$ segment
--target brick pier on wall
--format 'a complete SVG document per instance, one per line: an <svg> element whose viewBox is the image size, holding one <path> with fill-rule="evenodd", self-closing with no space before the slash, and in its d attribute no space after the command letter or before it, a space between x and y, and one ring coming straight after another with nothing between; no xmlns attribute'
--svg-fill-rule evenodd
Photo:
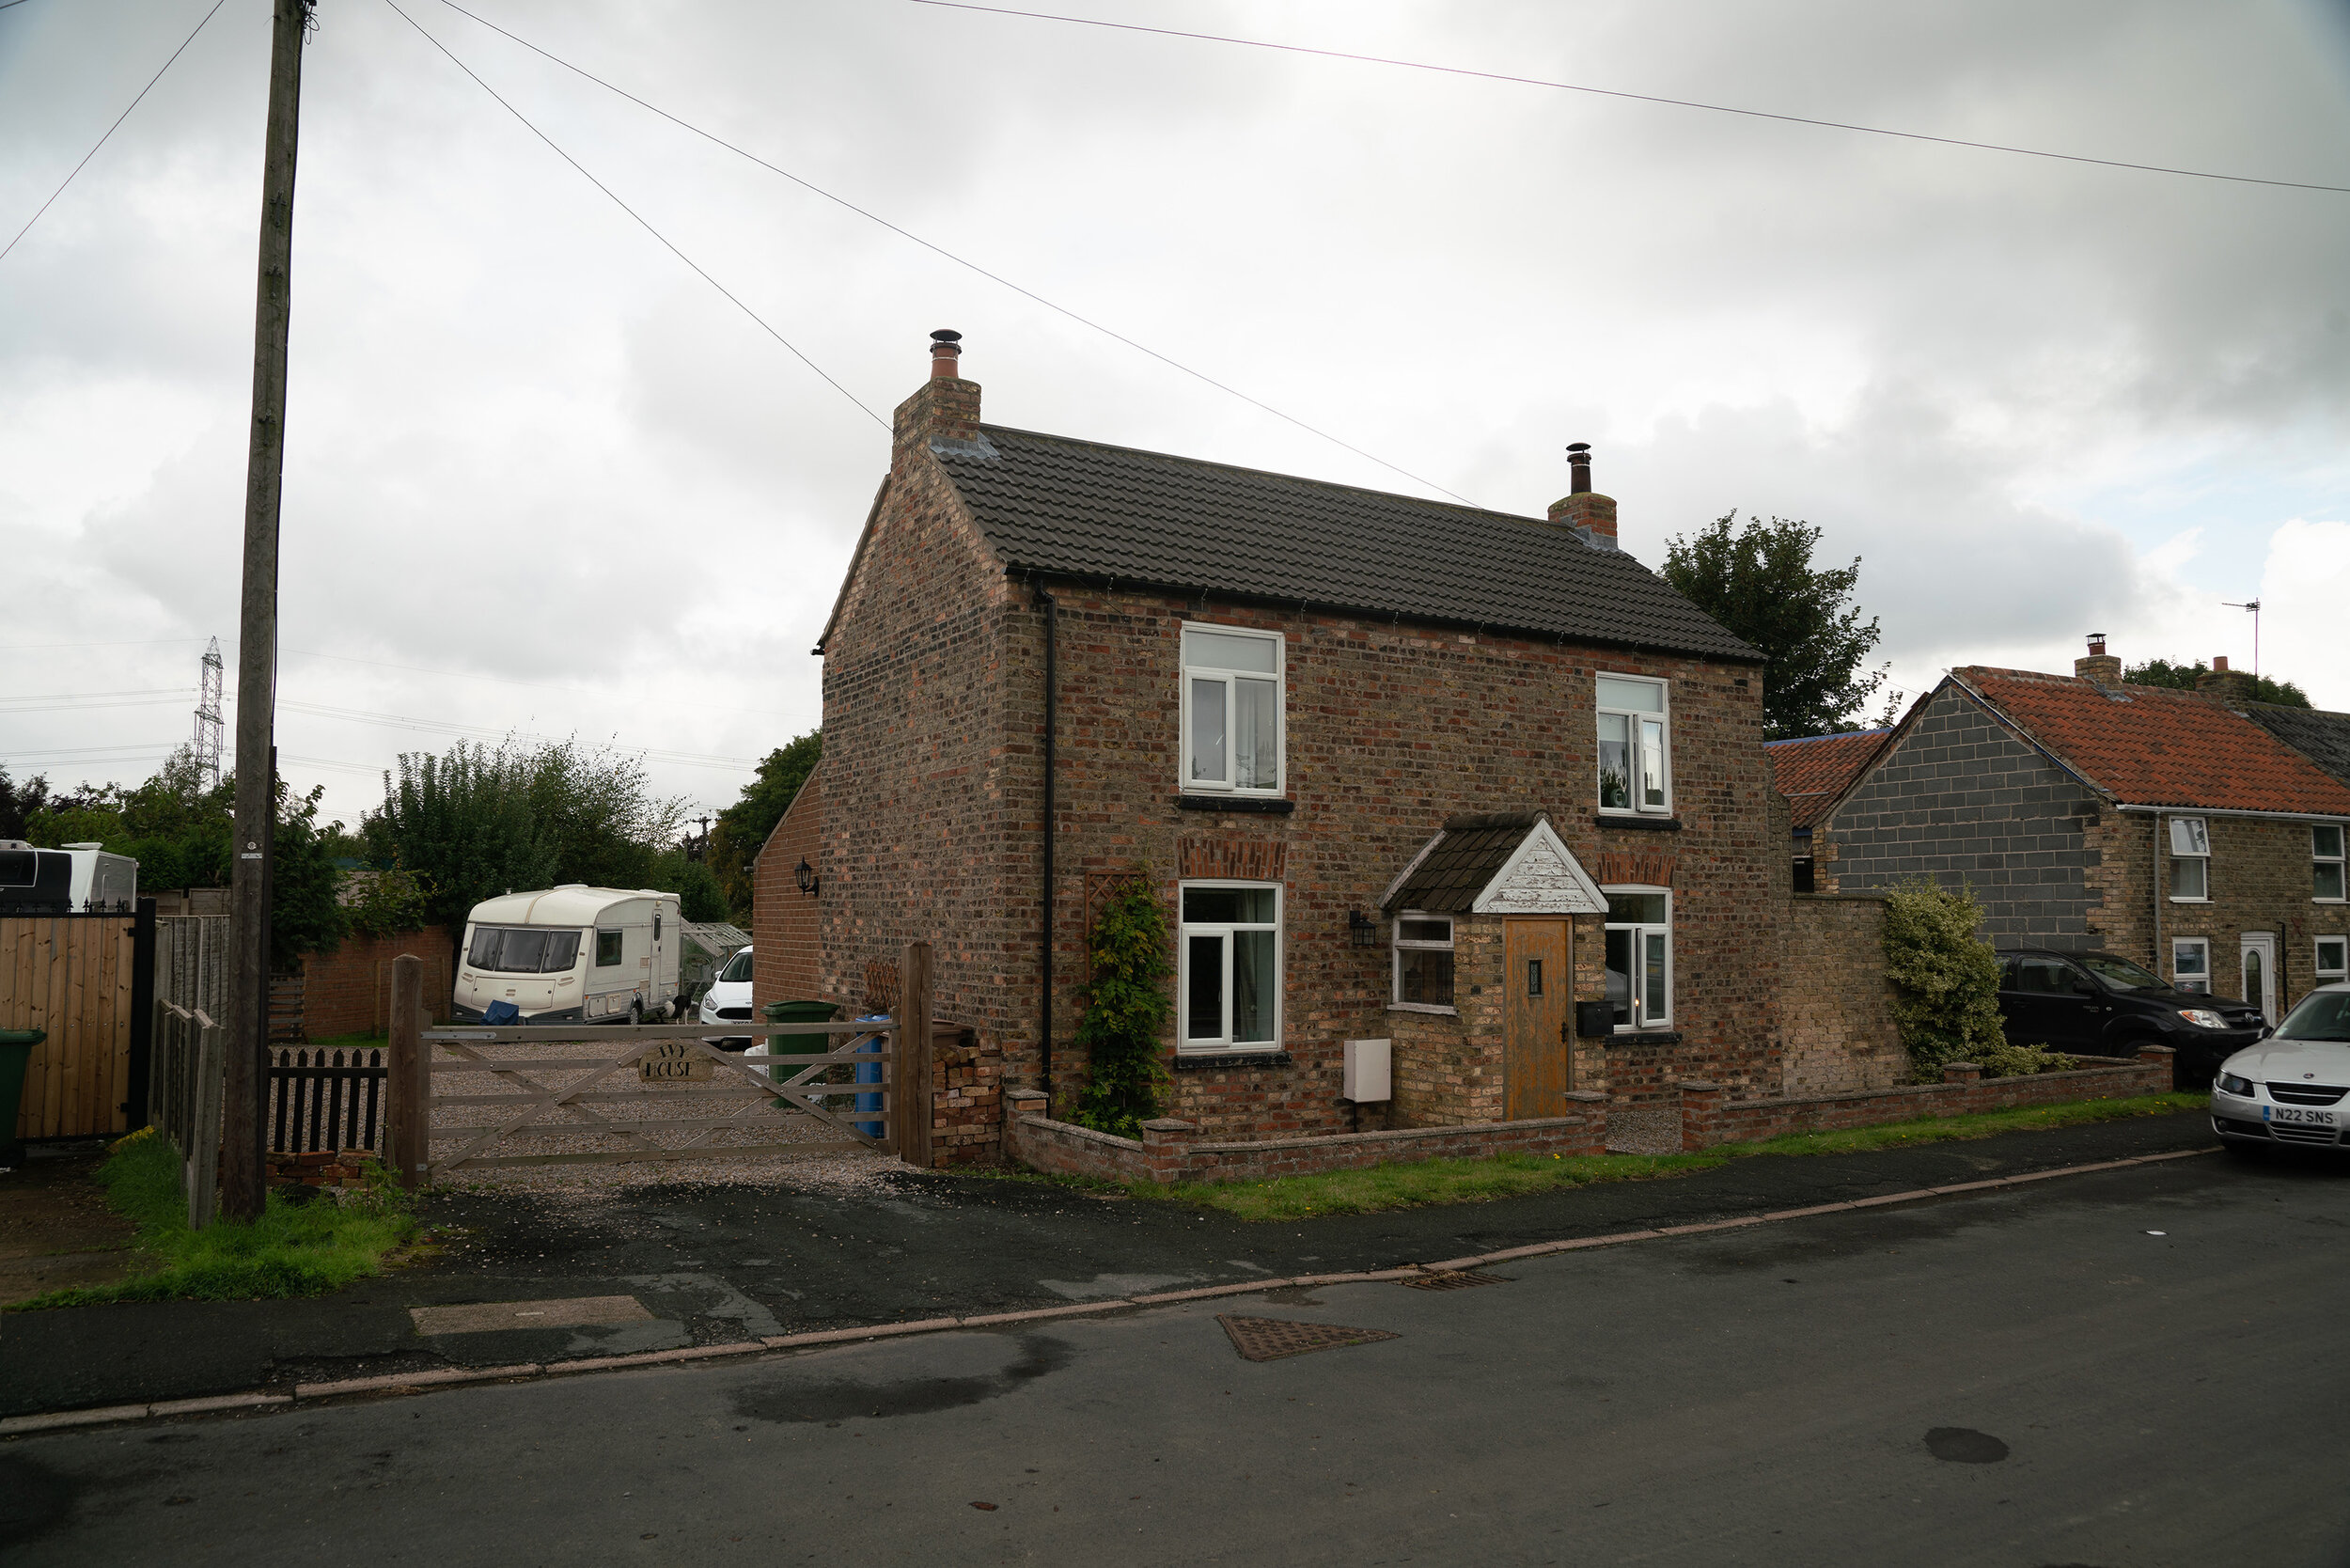
<svg viewBox="0 0 2350 1568"><path fill-rule="evenodd" d="M941 1025L933 1029L932 1167L937 1169L962 1166L995 1166L1003 1163L1004 1120L1001 1047L979 1043L973 1031Z"/></svg>

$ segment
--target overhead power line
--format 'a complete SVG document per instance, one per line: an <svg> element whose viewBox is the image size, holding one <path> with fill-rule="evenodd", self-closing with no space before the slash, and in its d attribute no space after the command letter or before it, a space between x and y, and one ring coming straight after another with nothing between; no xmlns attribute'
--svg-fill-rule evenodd
<svg viewBox="0 0 2350 1568"><path fill-rule="evenodd" d="M889 421L859 400L671 241L496 91L451 51L392 0L384 1L397 14L478 86L655 239L755 323L887 432Z"/></svg>
<svg viewBox="0 0 2350 1568"><path fill-rule="evenodd" d="M663 118L928 250L1040 306L1321 439L1434 491L1473 507L1469 498L1400 466L1040 294L896 224L619 86L449 0L442 4L525 49Z"/></svg>
<svg viewBox="0 0 2350 1568"><path fill-rule="evenodd" d="M0 251L0 259L4 259L91 160L200 32L227 0L214 0L214 4L156 72L60 184ZM8 0L12 6L22 0Z"/></svg>
<svg viewBox="0 0 2350 1568"><path fill-rule="evenodd" d="M975 4L967 0L911 0L916 5L1204 41L1480 79L1674 107L1981 150L2196 179L2349 195L2350 186L2248 176L2090 156L1919 133L1461 67L1261 39Z"/></svg>

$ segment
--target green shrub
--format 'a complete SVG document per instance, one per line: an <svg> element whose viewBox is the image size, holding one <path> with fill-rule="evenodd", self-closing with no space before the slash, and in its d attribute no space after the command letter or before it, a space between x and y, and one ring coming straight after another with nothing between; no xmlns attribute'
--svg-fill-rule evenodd
<svg viewBox="0 0 2350 1568"><path fill-rule="evenodd" d="M1969 890L1951 890L1921 878L1898 884L1888 896L1883 935L1888 978L1894 989L1893 1012L1902 1042L1910 1056L1917 1082L1938 1082L1944 1063L1962 1060L1982 1062L1986 1054L2006 1044L1998 1000L1998 964L1992 948L1975 935L1982 916Z"/></svg>
<svg viewBox="0 0 2350 1568"><path fill-rule="evenodd" d="M1069 1121L1120 1137L1139 1137L1141 1122L1159 1115L1159 1095L1169 1076L1159 1058L1161 1034L1171 1008L1166 982L1172 971L1167 918L1146 869L1120 884L1104 899L1088 942L1092 977L1076 1039L1089 1054L1089 1081Z"/></svg>
<svg viewBox="0 0 2350 1568"><path fill-rule="evenodd" d="M1981 1069L1985 1079L2072 1070L2079 1065L2079 1058L2053 1050L2044 1044L2033 1045L2004 1043L1983 1051L1972 1058Z"/></svg>

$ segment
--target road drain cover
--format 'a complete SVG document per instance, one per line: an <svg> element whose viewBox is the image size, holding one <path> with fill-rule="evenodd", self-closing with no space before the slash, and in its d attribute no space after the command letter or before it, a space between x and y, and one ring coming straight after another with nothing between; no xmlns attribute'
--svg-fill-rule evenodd
<svg viewBox="0 0 2350 1568"><path fill-rule="evenodd" d="M1448 1270L1430 1272L1400 1282L1409 1288L1426 1291L1449 1291L1508 1282L1508 1278L1466 1270Z"/></svg>
<svg viewBox="0 0 2350 1568"><path fill-rule="evenodd" d="M1239 1355L1248 1360L1260 1362L1336 1347L1374 1342L1398 1338L1397 1334L1380 1330L1297 1321L1219 1314L1217 1321L1223 1325Z"/></svg>

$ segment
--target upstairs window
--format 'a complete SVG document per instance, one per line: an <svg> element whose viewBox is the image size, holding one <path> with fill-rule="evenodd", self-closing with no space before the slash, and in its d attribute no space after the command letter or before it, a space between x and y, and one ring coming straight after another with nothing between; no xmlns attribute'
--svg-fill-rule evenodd
<svg viewBox="0 0 2350 1568"><path fill-rule="evenodd" d="M2183 817L2169 819L2171 857L2169 897L2175 902L2207 902L2209 897L2209 866L2210 849L2206 820L2199 817Z"/></svg>
<svg viewBox="0 0 2350 1568"><path fill-rule="evenodd" d="M1182 630L1183 690L1183 790L1273 795L1283 792L1285 639L1280 634L1188 624Z"/></svg>
<svg viewBox="0 0 2350 1568"><path fill-rule="evenodd" d="M2344 829L2341 824L2321 824L2312 827L2312 861L2313 899L2323 902L2342 902L2345 896Z"/></svg>
<svg viewBox="0 0 2350 1568"><path fill-rule="evenodd" d="M1606 888L1608 904L1605 932L1607 998L1612 1005L1614 1025L1619 1031L1666 1027L1671 1021L1672 952L1669 890L1659 888Z"/></svg>
<svg viewBox="0 0 2350 1568"><path fill-rule="evenodd" d="M1402 1008L1454 1009L1454 959L1452 917L1402 912L1395 918L1393 930L1393 1003Z"/></svg>
<svg viewBox="0 0 2350 1568"><path fill-rule="evenodd" d="M2314 967L2316 982L2320 984L2342 982L2350 979L2350 938L2340 936L2318 937L2315 942Z"/></svg>
<svg viewBox="0 0 2350 1568"><path fill-rule="evenodd" d="M1667 682L1654 680L1602 675L1595 680L1599 761L1598 802L1601 811L1670 814L1669 743Z"/></svg>

